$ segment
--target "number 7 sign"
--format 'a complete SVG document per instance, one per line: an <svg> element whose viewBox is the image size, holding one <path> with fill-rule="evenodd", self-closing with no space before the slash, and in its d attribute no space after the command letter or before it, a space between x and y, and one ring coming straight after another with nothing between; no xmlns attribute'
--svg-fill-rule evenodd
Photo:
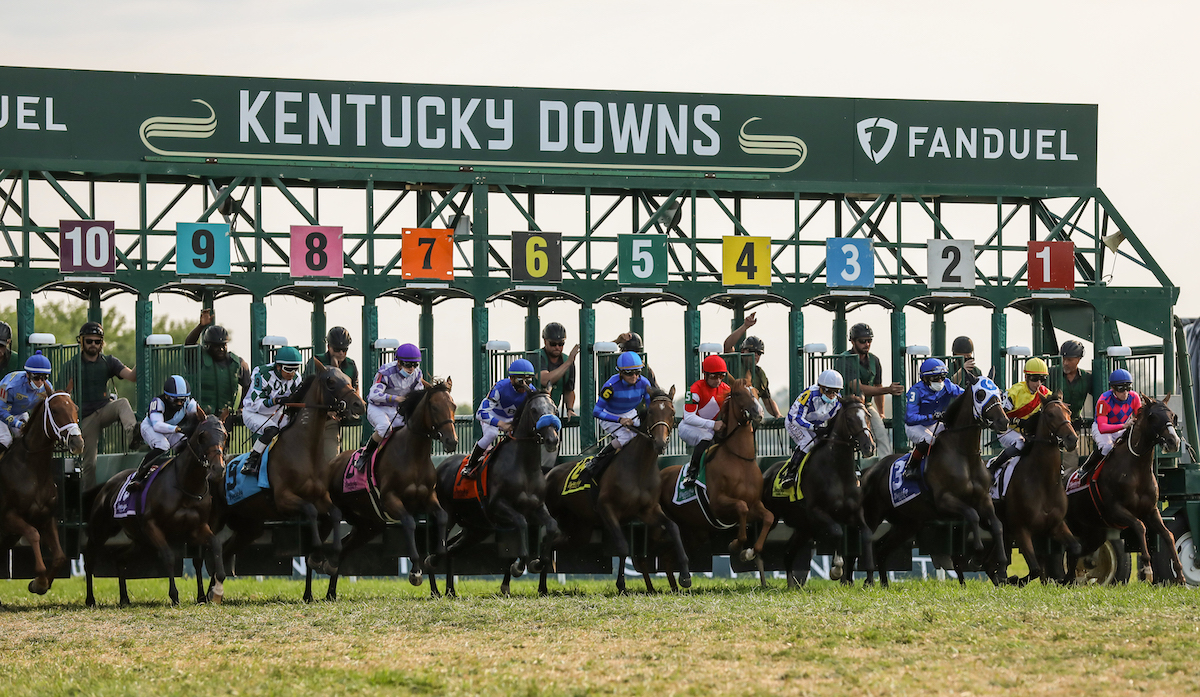
<svg viewBox="0 0 1200 697"><path fill-rule="evenodd" d="M1046 289L1065 290L1073 290L1075 285L1074 264L1074 243L1067 241L1031 241L1028 246L1027 267L1027 285L1030 290Z"/></svg>
<svg viewBox="0 0 1200 697"><path fill-rule="evenodd" d="M402 228L401 273L403 280L425 280L448 281L454 279L453 258L453 229Z"/></svg>

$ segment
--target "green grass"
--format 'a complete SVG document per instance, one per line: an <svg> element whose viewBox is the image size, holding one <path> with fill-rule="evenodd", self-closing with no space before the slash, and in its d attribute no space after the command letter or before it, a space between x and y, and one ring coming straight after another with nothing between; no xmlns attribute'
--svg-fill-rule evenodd
<svg viewBox="0 0 1200 697"><path fill-rule="evenodd" d="M239 579L228 582L226 605L169 607L163 581L131 581L132 608L117 609L115 580L98 580L99 609L83 608L84 584L77 579L58 583L47 597L29 596L22 582L0 581L0 694L167 695L516 694L910 694L916 692L988 694L1197 693L1196 657L1200 654L1200 594L1185 588L1161 588L1138 584L1114 588L994 588L982 583L908 582L883 590L846 589L818 582L801 591L757 590L751 581L705 581L689 594L615 597L611 583L589 582L556 586L552 598L537 598L532 581L514 582L514 598L497 597L496 584L473 581L459 585L464 598L429 601L427 586L412 588L402 581L341 581L337 603L300 603L301 582Z"/></svg>

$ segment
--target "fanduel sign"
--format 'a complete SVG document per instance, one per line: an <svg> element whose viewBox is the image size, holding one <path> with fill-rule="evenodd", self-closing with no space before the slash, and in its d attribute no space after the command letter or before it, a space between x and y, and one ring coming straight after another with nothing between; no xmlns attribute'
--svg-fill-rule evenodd
<svg viewBox="0 0 1200 697"><path fill-rule="evenodd" d="M813 182L813 189L872 190L871 184L976 186L1075 187L1095 186L1097 109L1090 105L910 101L397 84L0 68L0 167L92 170L112 172L178 171L177 162L218 162L223 164L322 167L356 170L437 170L466 168L530 174L648 174L702 178L729 175L796 183Z"/></svg>

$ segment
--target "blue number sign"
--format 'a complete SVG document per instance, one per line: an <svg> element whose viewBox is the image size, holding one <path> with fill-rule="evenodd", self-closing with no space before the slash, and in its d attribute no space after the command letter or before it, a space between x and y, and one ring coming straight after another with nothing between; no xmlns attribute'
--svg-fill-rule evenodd
<svg viewBox="0 0 1200 697"><path fill-rule="evenodd" d="M229 276L231 271L230 250L230 225L225 223L185 223L181 222L176 225L177 231L176 254L176 271L178 275Z"/></svg>
<svg viewBox="0 0 1200 697"><path fill-rule="evenodd" d="M828 238L826 242L826 283L828 287L873 288L875 282L873 245L870 240L854 238Z"/></svg>

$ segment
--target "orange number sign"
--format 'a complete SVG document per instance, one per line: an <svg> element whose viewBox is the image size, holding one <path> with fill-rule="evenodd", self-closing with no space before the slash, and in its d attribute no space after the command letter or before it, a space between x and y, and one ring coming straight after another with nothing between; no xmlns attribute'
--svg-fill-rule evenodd
<svg viewBox="0 0 1200 697"><path fill-rule="evenodd" d="M453 260L453 229L403 228L402 234L401 269L403 280L432 280L446 281L454 279Z"/></svg>

